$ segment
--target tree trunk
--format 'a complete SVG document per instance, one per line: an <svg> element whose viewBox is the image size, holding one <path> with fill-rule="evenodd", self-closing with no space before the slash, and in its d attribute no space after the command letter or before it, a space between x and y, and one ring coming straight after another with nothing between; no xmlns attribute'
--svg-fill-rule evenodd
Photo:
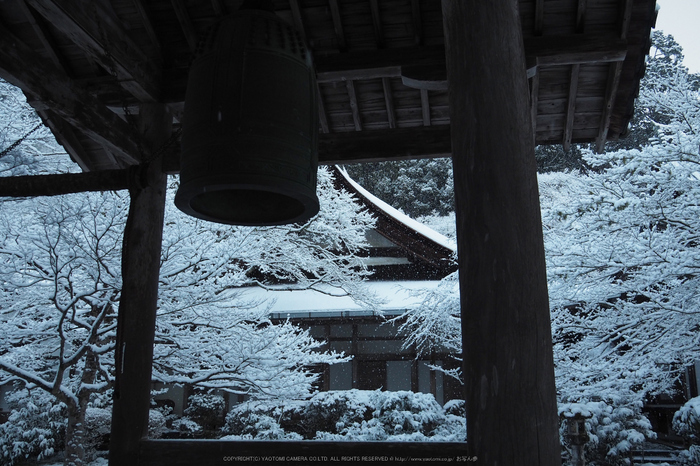
<svg viewBox="0 0 700 466"><path fill-rule="evenodd" d="M68 417L66 430L65 447L65 453L64 466L80 466L84 465L85 455L85 450L84 446L85 440L85 409L87 406L87 400L82 400L76 405L72 403L68 406Z"/></svg>

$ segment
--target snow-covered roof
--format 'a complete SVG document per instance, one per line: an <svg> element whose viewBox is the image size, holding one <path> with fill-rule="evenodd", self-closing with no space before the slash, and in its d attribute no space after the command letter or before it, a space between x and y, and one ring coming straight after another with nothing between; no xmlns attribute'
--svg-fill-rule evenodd
<svg viewBox="0 0 700 466"><path fill-rule="evenodd" d="M387 215L415 232L449 250L456 253L456 245L454 241L406 215L375 196L360 185L350 177L344 169L338 167L338 171L351 186L369 202L373 204Z"/></svg>
<svg viewBox="0 0 700 466"><path fill-rule="evenodd" d="M382 303L374 308L356 302L351 298L341 292L330 288L319 291L313 290L291 290L287 287L280 286L263 288L255 286L244 289L241 296L245 300L261 302L263 306L269 306L270 315L273 319L296 318L350 317L385 316L393 316L401 314L406 310L413 308L421 304L423 298L415 294L423 290L431 290L438 286L439 281L385 281L381 282L368 282L363 285L368 293L375 295Z"/></svg>

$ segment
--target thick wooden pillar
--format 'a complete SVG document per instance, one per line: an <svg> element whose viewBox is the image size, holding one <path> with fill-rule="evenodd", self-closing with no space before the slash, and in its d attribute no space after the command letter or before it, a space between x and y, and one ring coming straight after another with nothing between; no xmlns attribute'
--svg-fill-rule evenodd
<svg viewBox="0 0 700 466"><path fill-rule="evenodd" d="M545 264L532 129L530 120L526 71L517 0L442 0L444 19L452 135L464 349L464 369L467 397L467 450L482 465L530 465L551 466L561 464Z"/></svg>
<svg viewBox="0 0 700 466"><path fill-rule="evenodd" d="M162 173L160 160L156 159L148 165L145 186L134 186L130 189L131 203L124 235L122 261L122 289L118 317L117 344L115 352L116 378L114 392L109 461L110 466L133 466L137 464L139 441L147 436L150 398L152 365L158 290L159 271L166 189L166 176ZM140 110L140 128L153 153L169 137L172 118L163 105L146 103Z"/></svg>

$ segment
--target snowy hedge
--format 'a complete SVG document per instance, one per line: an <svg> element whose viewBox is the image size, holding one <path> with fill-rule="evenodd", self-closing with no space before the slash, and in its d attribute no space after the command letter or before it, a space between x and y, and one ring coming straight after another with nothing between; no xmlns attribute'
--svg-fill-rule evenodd
<svg viewBox="0 0 700 466"><path fill-rule="evenodd" d="M229 413L223 430L227 439L292 440L312 439L319 440L378 441L463 441L466 437L465 418L463 414L463 402L453 401L441 407L432 395L405 391L396 392L349 390L341 391L319 392L308 400L292 402L277 406L263 403L250 403L238 406Z"/></svg>

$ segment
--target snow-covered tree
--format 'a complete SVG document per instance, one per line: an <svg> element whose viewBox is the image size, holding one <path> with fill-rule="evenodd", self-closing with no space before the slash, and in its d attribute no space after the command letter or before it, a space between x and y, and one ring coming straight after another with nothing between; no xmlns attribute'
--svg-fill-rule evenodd
<svg viewBox="0 0 700 466"><path fill-rule="evenodd" d="M231 227L196 221L168 205L162 252L155 358L153 376L157 381L217 388L260 398L309 396L315 378L307 366L344 360L341 355L317 351L321 343L290 323L274 324L268 319L265 304L240 299L240 286L275 284L349 295L368 303L373 297L363 294L361 282L368 273L354 253L364 244L364 231L374 220L359 209L348 193L333 190L330 172L322 168L319 173L320 213L305 224L274 228ZM66 464L82 464L85 411L91 399L111 388L116 330L120 295L122 234L129 202L127 193L83 193L61 197L3 200L0 209L0 385L17 382L30 390L43 390L66 406L68 421L66 429ZM21 144L1 159L7 174L37 173L42 154L27 154ZM27 134L20 127L16 134Z"/></svg>

